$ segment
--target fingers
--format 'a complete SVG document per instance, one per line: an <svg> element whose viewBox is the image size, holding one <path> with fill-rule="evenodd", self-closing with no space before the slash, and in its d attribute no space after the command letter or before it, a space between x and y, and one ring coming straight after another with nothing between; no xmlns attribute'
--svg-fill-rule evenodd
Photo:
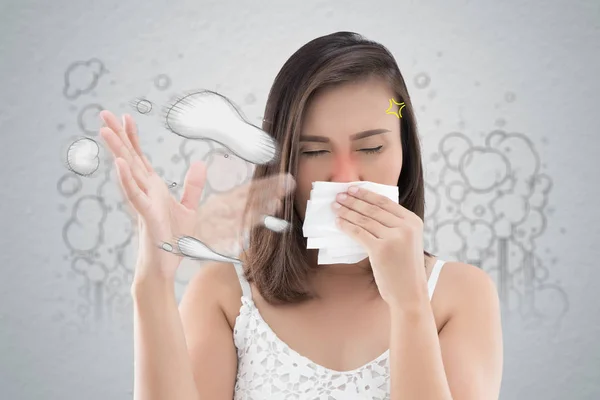
<svg viewBox="0 0 600 400"><path fill-rule="evenodd" d="M145 218L147 216L151 206L151 202L144 192L141 190L131 174L131 170L128 163L121 158L118 158L114 161L117 167L117 171L121 185L129 202L140 215Z"/></svg>
<svg viewBox="0 0 600 400"><path fill-rule="evenodd" d="M363 226L354 224L355 223L343 218L340 217L336 218L336 222L339 227L342 231L346 233L353 239L364 246L367 249L371 248L378 239L377 237L373 235L370 231L364 228Z"/></svg>
<svg viewBox="0 0 600 400"><path fill-rule="evenodd" d="M132 174L140 186L142 190L146 190L146 183L149 172L140 155L133 146L126 132L121 124L111 112L104 110L99 114L107 126L100 129L100 133L107 142L115 157L121 157L129 164L132 171ZM111 136L111 131L114 135L114 137Z"/></svg>
<svg viewBox="0 0 600 400"><path fill-rule="evenodd" d="M120 158L126 163L128 164L133 177L142 191L147 192L148 180L147 172L139 170L141 168L134 168L132 164L135 164L132 159L128 154L122 142L116 133L109 128L103 127L100 131L101 136L107 144L115 159Z"/></svg>
<svg viewBox="0 0 600 400"><path fill-rule="evenodd" d="M184 183L183 192L181 200L181 204L190 210L195 210L198 208L206 178L206 166L201 162L196 162L191 165L185 176Z"/></svg>
<svg viewBox="0 0 600 400"><path fill-rule="evenodd" d="M139 138L136 124L132 117L128 114L123 115L124 129L135 151L140 157L148 173L154 172L153 168L149 161L142 151L139 142Z"/></svg>

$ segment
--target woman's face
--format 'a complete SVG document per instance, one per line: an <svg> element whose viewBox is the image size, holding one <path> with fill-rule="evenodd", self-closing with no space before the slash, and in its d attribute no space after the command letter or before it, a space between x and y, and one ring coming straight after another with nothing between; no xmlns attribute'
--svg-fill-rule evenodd
<svg viewBox="0 0 600 400"><path fill-rule="evenodd" d="M305 114L300 139L295 207L303 220L313 181L345 182L367 181L396 186L400 175L403 160L400 136L400 124L398 116L385 113L394 94L383 80L374 78L354 83L348 83L319 92L312 100ZM395 105L392 111L397 112L399 107Z"/></svg>

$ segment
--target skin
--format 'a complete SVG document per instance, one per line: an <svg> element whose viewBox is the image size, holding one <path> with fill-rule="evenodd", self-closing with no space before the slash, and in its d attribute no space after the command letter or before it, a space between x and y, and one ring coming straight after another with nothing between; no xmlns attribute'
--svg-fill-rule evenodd
<svg viewBox="0 0 600 400"><path fill-rule="evenodd" d="M360 82L349 84L326 90L315 97L305 115L300 141L300 149L295 206L303 220L305 213L313 181L347 182L358 181L369 181L389 185L396 185L401 171L403 158L398 118L385 112L393 94L386 84L378 79L371 79ZM313 283L319 296L328 296L340 286L340 282L335 278L339 274L345 275L352 274L366 275L364 270L368 267L368 258L352 266L347 264L331 265L320 270L326 272L313 276ZM309 251L313 264L317 263L317 249ZM379 130L383 132L363 137L360 132Z"/></svg>
<svg viewBox="0 0 600 400"><path fill-rule="evenodd" d="M345 84L321 92L314 98L305 115L301 136L320 136L318 142L313 138L301 142L295 206L303 218L313 181L347 182L364 180L391 185L396 185L402 166L402 150L400 140L400 124L396 116L385 113L393 94L384 81L371 79ZM322 265L308 280L318 298L300 304L270 305L251 284L253 299L263 318L281 340L298 353L327 368L338 371L354 370L370 362L390 348L390 309L371 280L367 259L356 264ZM494 310L496 297L487 275L477 267L457 262L447 262L439 278L431 304L435 328L440 336L440 343L448 380L454 399L492 398L473 388L463 377L472 372L464 366L472 351L473 369L481 372L481 379L488 387L499 388L501 343L499 322L493 312L482 311L493 316L485 331L467 331L468 325L476 325L463 310L480 299L480 310ZM223 268L223 264L211 263L206 265L190 283L179 308L191 356L197 386L214 398L232 398L237 360L231 336L240 307L242 291L233 265ZM354 133L381 128L389 132L353 140ZM436 258L427 258L425 264L425 277L429 279ZM481 347L469 349L460 345L466 341L462 336ZM312 262L317 263L317 251L311 251ZM440 334L448 324L451 328L450 334ZM478 337L484 337L487 342L479 344ZM480 353L485 360L474 358ZM492 349L488 354L481 349ZM461 352L451 351L459 347ZM213 373L216 368L221 374Z"/></svg>
<svg viewBox="0 0 600 400"><path fill-rule="evenodd" d="M397 184L402 166L402 151L398 118L385 112L393 94L385 83L376 79L371 79L325 90L314 98L304 117L296 185L295 206L303 219L313 181L346 182L364 180L391 185ZM319 298L302 304L278 306L268 304L252 286L253 298L263 317L282 340L295 350L319 364L335 370L352 370L376 358L389 347L389 320L387 307L375 285L371 284L371 275L367 269L368 259L356 264L326 265L310 278L310 285ZM221 268L215 267L215 273L232 295L224 301L224 309L229 325L233 328L240 306L241 289L233 268ZM351 138L355 133L381 128L388 132L357 139ZM438 325L442 325L447 318L447 311L440 306ZM317 263L317 251L311 250L312 263ZM428 260L428 276L435 260Z"/></svg>
<svg viewBox="0 0 600 400"><path fill-rule="evenodd" d="M305 215L307 201L314 181L348 182L361 180L390 185L396 185L403 165L399 120L396 116L385 113L394 94L382 80L370 79L325 90L314 98L305 115L301 134L295 205L301 217ZM374 359L389 348L389 312L375 285L371 284L368 259L355 264L322 265L310 278L310 284L318 298L299 305L274 306L265 302L254 289L253 296L265 320L290 347L319 364L338 371L355 369ZM387 132L356 139L356 133L375 129ZM309 250L312 262L317 263L317 250ZM448 318L440 312L440 325ZM431 259L428 265L429 273L435 260Z"/></svg>

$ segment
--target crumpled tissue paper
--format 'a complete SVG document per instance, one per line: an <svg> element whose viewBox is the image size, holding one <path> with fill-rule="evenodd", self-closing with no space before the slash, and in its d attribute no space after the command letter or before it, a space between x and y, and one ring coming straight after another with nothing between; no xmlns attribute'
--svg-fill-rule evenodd
<svg viewBox="0 0 600 400"><path fill-rule="evenodd" d="M345 192L351 186L358 186L389 198L397 203L399 194L397 186L384 185L368 181L344 182L319 182L313 182L306 210L303 226L303 236L307 238L307 249L318 249L318 264L351 264L356 263L368 257L366 250L357 242L338 228L335 222L336 215L332 205L338 193Z"/></svg>

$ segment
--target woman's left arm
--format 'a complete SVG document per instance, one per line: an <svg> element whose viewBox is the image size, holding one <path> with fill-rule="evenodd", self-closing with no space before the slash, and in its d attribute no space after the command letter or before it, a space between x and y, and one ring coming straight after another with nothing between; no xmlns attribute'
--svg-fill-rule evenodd
<svg viewBox="0 0 600 400"><path fill-rule="evenodd" d="M423 246L423 222L421 218L401 205L381 195L361 188L352 187L345 193L341 193L333 205L337 213L339 228L367 249L375 280L381 296L390 308L391 326L390 348L391 358L391 400L498 400L502 368L502 337L498 296L493 282L484 271L468 265L460 281L460 298L452 300L456 304L449 320L438 335L428 293Z"/></svg>
<svg viewBox="0 0 600 400"><path fill-rule="evenodd" d="M426 287L421 301L417 302L412 306L390 304L391 331L390 335L391 391L391 399L448 400L495 400L499 399L503 360L502 337L499 302L494 283L485 273L474 266L465 270L468 274L468 293L462 293L451 316L438 334Z"/></svg>

